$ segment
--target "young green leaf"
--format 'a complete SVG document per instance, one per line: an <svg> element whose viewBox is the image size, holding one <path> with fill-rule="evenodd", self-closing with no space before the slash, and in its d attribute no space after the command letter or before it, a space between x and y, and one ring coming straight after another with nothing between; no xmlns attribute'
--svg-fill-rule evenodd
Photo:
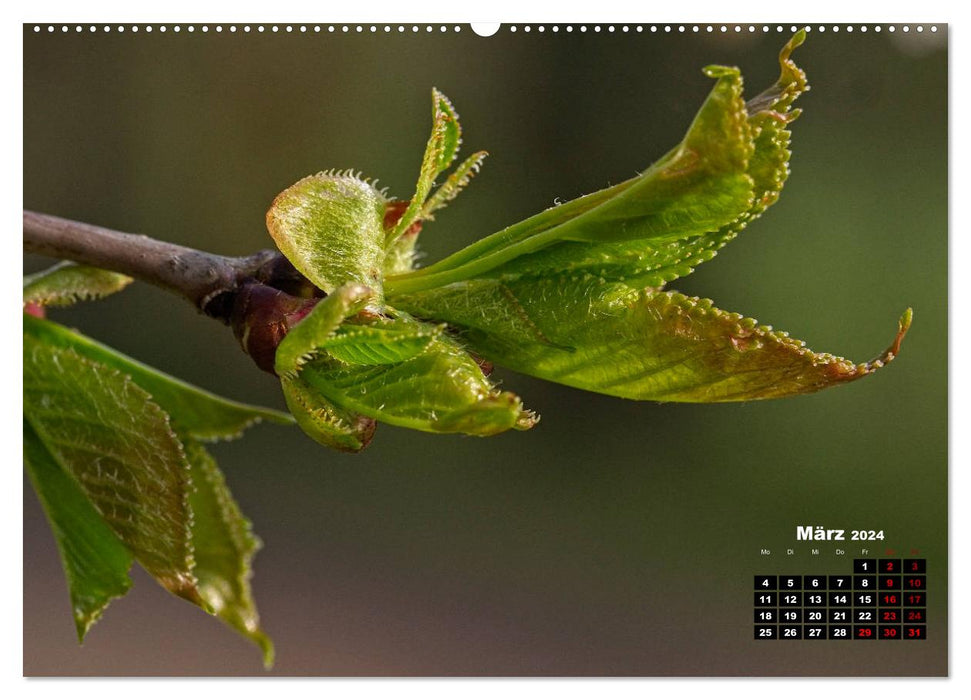
<svg viewBox="0 0 971 700"><path fill-rule="evenodd" d="M433 118L432 133L426 145L415 193L403 215L389 234L387 242L392 243L402 236L407 229L418 220L437 177L449 167L455 158L461 143L461 130L457 114L448 98L437 89L433 89L432 94Z"/></svg>
<svg viewBox="0 0 971 700"><path fill-rule="evenodd" d="M192 539L195 563L193 572L197 579L199 594L217 617L261 648L266 668L272 667L274 652L272 642L260 627L259 618L250 585L252 558L261 545L231 494L215 461L201 444L191 440L185 442L185 451L189 463L193 490L189 497L192 514Z"/></svg>
<svg viewBox="0 0 971 700"><path fill-rule="evenodd" d="M440 329L399 314L397 318L376 320L368 325L381 333L353 336L361 330L356 326L347 326L345 331L359 343L352 353L346 345L340 348L339 357L325 350L303 366L299 373L299 380L317 395L341 409L395 425L431 432L460 432L475 435L491 435L513 428L522 430L530 428L536 422L533 414L523 409L521 400L513 394L495 390L478 365L455 340L442 334ZM421 348L404 338L421 339Z"/></svg>
<svg viewBox="0 0 971 700"><path fill-rule="evenodd" d="M708 259L776 199L787 174L789 132L784 129L799 113L788 111L792 101L807 88L804 75L792 62L789 55L805 36L798 33L780 53L782 76L777 84L747 105L742 100L742 79L737 69L713 66L704 71L717 82L681 143L641 175L623 183L551 209L486 238L430 267L387 279L386 288L389 298L475 277L533 277L566 271L585 272L612 281L625 281L636 286L657 286L690 272L698 264Z"/></svg>
<svg viewBox="0 0 971 700"><path fill-rule="evenodd" d="M310 437L322 445L344 452L355 453L364 449L371 442L376 426L374 419L337 406L302 381L301 377L285 377L280 378L286 402L301 429Z"/></svg>
<svg viewBox="0 0 971 700"><path fill-rule="evenodd" d="M128 574L132 563L132 555L108 526L79 487L75 480L65 472L28 422L24 419L24 458L26 469L52 529L66 576L78 638L81 643L89 630L100 617L111 600L123 596L132 584Z"/></svg>
<svg viewBox="0 0 971 700"><path fill-rule="evenodd" d="M348 323L341 326L319 348L329 356L344 363L354 365L373 365L396 364L403 362L425 351L429 346L444 330L444 325L435 326L428 324L400 327L393 323L383 323L378 321L371 323Z"/></svg>
<svg viewBox="0 0 971 700"><path fill-rule="evenodd" d="M380 299L382 292L381 270L384 260L385 231L383 224L387 198L371 184L349 173L326 172L304 178L278 195L266 216L267 229L280 250L300 272L322 291L330 293L343 284L354 282L372 288Z"/></svg>
<svg viewBox="0 0 971 700"><path fill-rule="evenodd" d="M736 314L715 309L709 300L686 297L677 293L634 289L619 283L604 283L592 277L565 276L503 282L496 280L474 280L398 298L396 302L418 316L444 320L462 333L462 338L487 359L517 371L583 389L630 399L693 402L720 402L771 398L811 392L868 375L894 358L911 321L910 310L902 317L894 344L877 359L859 365L833 355L813 353L802 342Z"/></svg>
<svg viewBox="0 0 971 700"><path fill-rule="evenodd" d="M483 162L488 155L487 151L478 151L462 162L439 188L424 204L418 218L422 220L432 220L434 212L440 210L457 197L460 192L468 185L472 178L479 170Z"/></svg>
<svg viewBox="0 0 971 700"><path fill-rule="evenodd" d="M52 347L71 350L93 362L115 369L131 377L136 384L150 394L153 400L169 415L176 430L192 438L205 441L236 438L247 428L263 420L280 424L293 424L293 419L288 415L278 411L231 401L200 389L130 358L111 348L56 323L24 314L23 319L25 337Z"/></svg>
<svg viewBox="0 0 971 700"><path fill-rule="evenodd" d="M24 415L47 450L78 485L115 534L148 572L173 593L203 606L192 571L192 548L190 538L189 473L182 447L162 409L124 373L83 357L71 349L61 349L25 334L24 339Z"/></svg>
<svg viewBox="0 0 971 700"><path fill-rule="evenodd" d="M357 284L348 284L340 287L318 302L308 314L292 328L288 332L277 348L275 356L275 372L282 377L292 377L296 375L304 363L318 354L321 345L329 340L345 319L363 310L368 302L374 299L373 289Z"/></svg>
<svg viewBox="0 0 971 700"><path fill-rule="evenodd" d="M41 306L66 306L80 301L98 299L120 291L132 282L132 278L115 272L68 262L62 262L48 269L24 278L23 298L24 304L35 304Z"/></svg>

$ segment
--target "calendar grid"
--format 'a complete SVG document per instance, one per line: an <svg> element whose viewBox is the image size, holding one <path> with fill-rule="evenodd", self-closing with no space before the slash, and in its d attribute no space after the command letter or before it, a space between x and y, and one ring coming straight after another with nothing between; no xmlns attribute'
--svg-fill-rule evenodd
<svg viewBox="0 0 971 700"><path fill-rule="evenodd" d="M927 579L925 559L854 559L852 572L845 575L760 575L755 577L754 609L754 640L926 640Z"/></svg>

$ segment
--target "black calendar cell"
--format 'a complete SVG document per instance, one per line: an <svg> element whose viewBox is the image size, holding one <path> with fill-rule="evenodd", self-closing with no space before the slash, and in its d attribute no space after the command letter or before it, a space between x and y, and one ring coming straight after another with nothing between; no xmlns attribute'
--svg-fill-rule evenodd
<svg viewBox="0 0 971 700"><path fill-rule="evenodd" d="M754 595L754 606L758 608L761 607L776 607L778 604L778 594L773 592L756 592Z"/></svg>
<svg viewBox="0 0 971 700"><path fill-rule="evenodd" d="M898 640L902 638L902 627L899 625L881 625L878 626L878 638L882 640Z"/></svg>
<svg viewBox="0 0 971 700"><path fill-rule="evenodd" d="M903 577L903 588L906 590L922 590L926 588L926 576L922 575L907 575Z"/></svg>
<svg viewBox="0 0 971 700"><path fill-rule="evenodd" d="M803 630L803 639L808 640L821 640L826 639L826 625L804 625Z"/></svg>
<svg viewBox="0 0 971 700"><path fill-rule="evenodd" d="M910 607L922 607L927 605L926 600L927 594L924 592L908 592L903 595L903 605Z"/></svg>
<svg viewBox="0 0 971 700"><path fill-rule="evenodd" d="M827 579L825 576L805 576L803 580L803 590L825 590Z"/></svg>
<svg viewBox="0 0 971 700"><path fill-rule="evenodd" d="M829 590L847 590L851 588L852 584L852 580L851 576L845 576L831 575L829 578Z"/></svg>
<svg viewBox="0 0 971 700"><path fill-rule="evenodd" d="M877 594L874 592L859 592L854 594L853 603L855 607L872 607L876 606L877 598Z"/></svg>
<svg viewBox="0 0 971 700"><path fill-rule="evenodd" d="M908 574L926 574L926 559L904 559L903 573Z"/></svg>
<svg viewBox="0 0 971 700"><path fill-rule="evenodd" d="M853 570L855 574L870 574L877 573L877 560L873 559L854 559L854 568Z"/></svg>
<svg viewBox="0 0 971 700"><path fill-rule="evenodd" d="M920 608L918 609L905 609L903 612L903 618L905 623L910 624L922 624L926 623L926 609Z"/></svg>
<svg viewBox="0 0 971 700"><path fill-rule="evenodd" d="M778 610L770 608L768 609L755 609L754 614L754 622L762 624L770 624L778 622Z"/></svg>
<svg viewBox="0 0 971 700"><path fill-rule="evenodd" d="M881 559L879 562L879 574L898 574L902 572L902 561L898 559Z"/></svg>
<svg viewBox="0 0 971 700"><path fill-rule="evenodd" d="M861 608L853 610L853 620L855 623L866 624L871 624L877 622L877 610L874 608L868 608L866 609Z"/></svg>
<svg viewBox="0 0 971 700"><path fill-rule="evenodd" d="M756 590L776 590L778 587L778 578L774 575L767 575L763 576L756 576L754 585Z"/></svg>
<svg viewBox="0 0 971 700"><path fill-rule="evenodd" d="M851 618L851 611L848 609L829 609L829 622L838 624L843 623L849 623Z"/></svg>
<svg viewBox="0 0 971 700"><path fill-rule="evenodd" d="M878 614L878 622L881 624L894 624L902 622L902 611L898 608L885 609L881 608Z"/></svg>
<svg viewBox="0 0 971 700"><path fill-rule="evenodd" d="M830 625L828 629L828 639L835 639L850 640L852 632L850 625Z"/></svg>
<svg viewBox="0 0 971 700"><path fill-rule="evenodd" d="M857 640L869 640L877 638L877 625L853 625L853 638Z"/></svg>
<svg viewBox="0 0 971 700"><path fill-rule="evenodd" d="M800 590L802 586L802 576L782 576L779 580L779 586L780 590Z"/></svg>
<svg viewBox="0 0 971 700"><path fill-rule="evenodd" d="M851 604L851 594L846 592L831 592L829 595L829 607L849 607Z"/></svg>
<svg viewBox="0 0 971 700"><path fill-rule="evenodd" d="M779 593L779 607L800 607L802 604L802 595L798 592L791 592L787 593Z"/></svg>
<svg viewBox="0 0 971 700"><path fill-rule="evenodd" d="M780 624L790 624L802 622L802 610L797 608L798 609L782 609L779 613L779 620Z"/></svg>
<svg viewBox="0 0 971 700"><path fill-rule="evenodd" d="M853 585L855 590L877 590L877 577L874 575L855 575L853 578Z"/></svg>
<svg viewBox="0 0 971 700"><path fill-rule="evenodd" d="M825 608L806 608L804 611L804 622L812 624L823 624L828 620L826 615L827 611Z"/></svg>
<svg viewBox="0 0 971 700"><path fill-rule="evenodd" d="M903 639L908 640L921 640L926 639L926 625L903 625Z"/></svg>
<svg viewBox="0 0 971 700"><path fill-rule="evenodd" d="M879 594L879 604L882 606L897 606L901 605L902 598L902 594L898 592L883 592Z"/></svg>
<svg viewBox="0 0 971 700"><path fill-rule="evenodd" d="M898 575L881 575L878 582L880 590L891 590L900 589L901 585L902 577Z"/></svg>
<svg viewBox="0 0 971 700"><path fill-rule="evenodd" d="M754 629L754 638L758 640L777 639L777 627L774 625L756 625Z"/></svg>
<svg viewBox="0 0 971 700"><path fill-rule="evenodd" d="M802 629L801 625L780 625L779 630L779 639L797 640L802 638Z"/></svg>
<svg viewBox="0 0 971 700"><path fill-rule="evenodd" d="M808 591L803 593L803 605L807 607L826 606L827 594L823 592L810 592Z"/></svg>

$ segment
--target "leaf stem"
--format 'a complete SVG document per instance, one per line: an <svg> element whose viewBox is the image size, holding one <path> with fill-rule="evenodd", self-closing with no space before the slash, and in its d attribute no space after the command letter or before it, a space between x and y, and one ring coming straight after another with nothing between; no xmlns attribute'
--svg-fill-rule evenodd
<svg viewBox="0 0 971 700"><path fill-rule="evenodd" d="M251 278L263 267L281 255L276 251L265 250L243 257L226 257L154 239L147 236L125 233L89 224L24 210L24 251L94 266L125 274L185 298L201 311L227 322L224 304L212 302L226 294L235 292L243 280Z"/></svg>

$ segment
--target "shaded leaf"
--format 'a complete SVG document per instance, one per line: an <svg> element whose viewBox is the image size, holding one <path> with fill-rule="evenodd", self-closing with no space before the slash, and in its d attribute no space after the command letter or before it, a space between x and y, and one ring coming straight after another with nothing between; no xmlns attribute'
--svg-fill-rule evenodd
<svg viewBox="0 0 971 700"><path fill-rule="evenodd" d="M115 272L69 262L62 262L48 269L24 278L23 298L24 304L36 304L42 306L67 306L80 301L98 299L120 291L133 282L132 278Z"/></svg>
<svg viewBox="0 0 971 700"><path fill-rule="evenodd" d="M123 596L132 584L128 574L132 563L132 556L94 508L75 481L58 463L28 422L24 420L24 458L26 469L52 529L66 576L78 638L81 642L91 627L100 617L112 599Z"/></svg>
<svg viewBox="0 0 971 700"><path fill-rule="evenodd" d="M170 416L174 426L179 432L199 440L231 439L239 436L243 430L262 420L283 424L293 424L293 419L285 413L228 400L196 387L134 360L107 346L58 324L25 314L23 318L25 336L54 347L73 350L83 357L129 375L137 385L149 393L154 401Z"/></svg>
<svg viewBox="0 0 971 700"><path fill-rule="evenodd" d="M371 442L376 426L375 420L354 411L345 409L335 405L305 383L298 377L282 377L281 381L285 399L290 410L302 430L310 437L322 445L344 452L356 453L362 450Z"/></svg>
<svg viewBox="0 0 971 700"><path fill-rule="evenodd" d="M272 642L260 627L259 618L250 585L252 559L261 544L252 532L250 523L242 514L212 456L198 442L186 441L185 446L193 487L189 500L193 514L192 531L195 565L193 570L200 595L217 617L261 648L266 668L272 666L274 654Z"/></svg>
<svg viewBox="0 0 971 700"><path fill-rule="evenodd" d="M73 477L96 510L142 566L168 590L199 605L204 605L195 586L189 526L191 518L188 501L189 471L182 448L163 410L123 372L90 360L69 349L57 348L24 334L24 414L51 456Z"/></svg>
<svg viewBox="0 0 971 700"><path fill-rule="evenodd" d="M894 344L877 359L859 365L829 354L814 353L802 342L736 314L715 309L709 300L690 298L676 293L632 289L620 283L604 283L591 277L563 277L513 281L475 280L397 299L398 303L416 315L444 320L463 333L461 337L486 358L514 370L583 389L626 398L690 402L742 401L808 393L868 375L894 358L911 319L910 311L903 317Z"/></svg>
<svg viewBox="0 0 971 700"><path fill-rule="evenodd" d="M385 235L383 223L387 198L370 184L349 173L328 172L310 176L301 180L278 195L266 216L267 229L280 250L299 271L324 292L330 293L343 284L354 282L373 288L380 299L381 293L381 269L383 264Z"/></svg>

